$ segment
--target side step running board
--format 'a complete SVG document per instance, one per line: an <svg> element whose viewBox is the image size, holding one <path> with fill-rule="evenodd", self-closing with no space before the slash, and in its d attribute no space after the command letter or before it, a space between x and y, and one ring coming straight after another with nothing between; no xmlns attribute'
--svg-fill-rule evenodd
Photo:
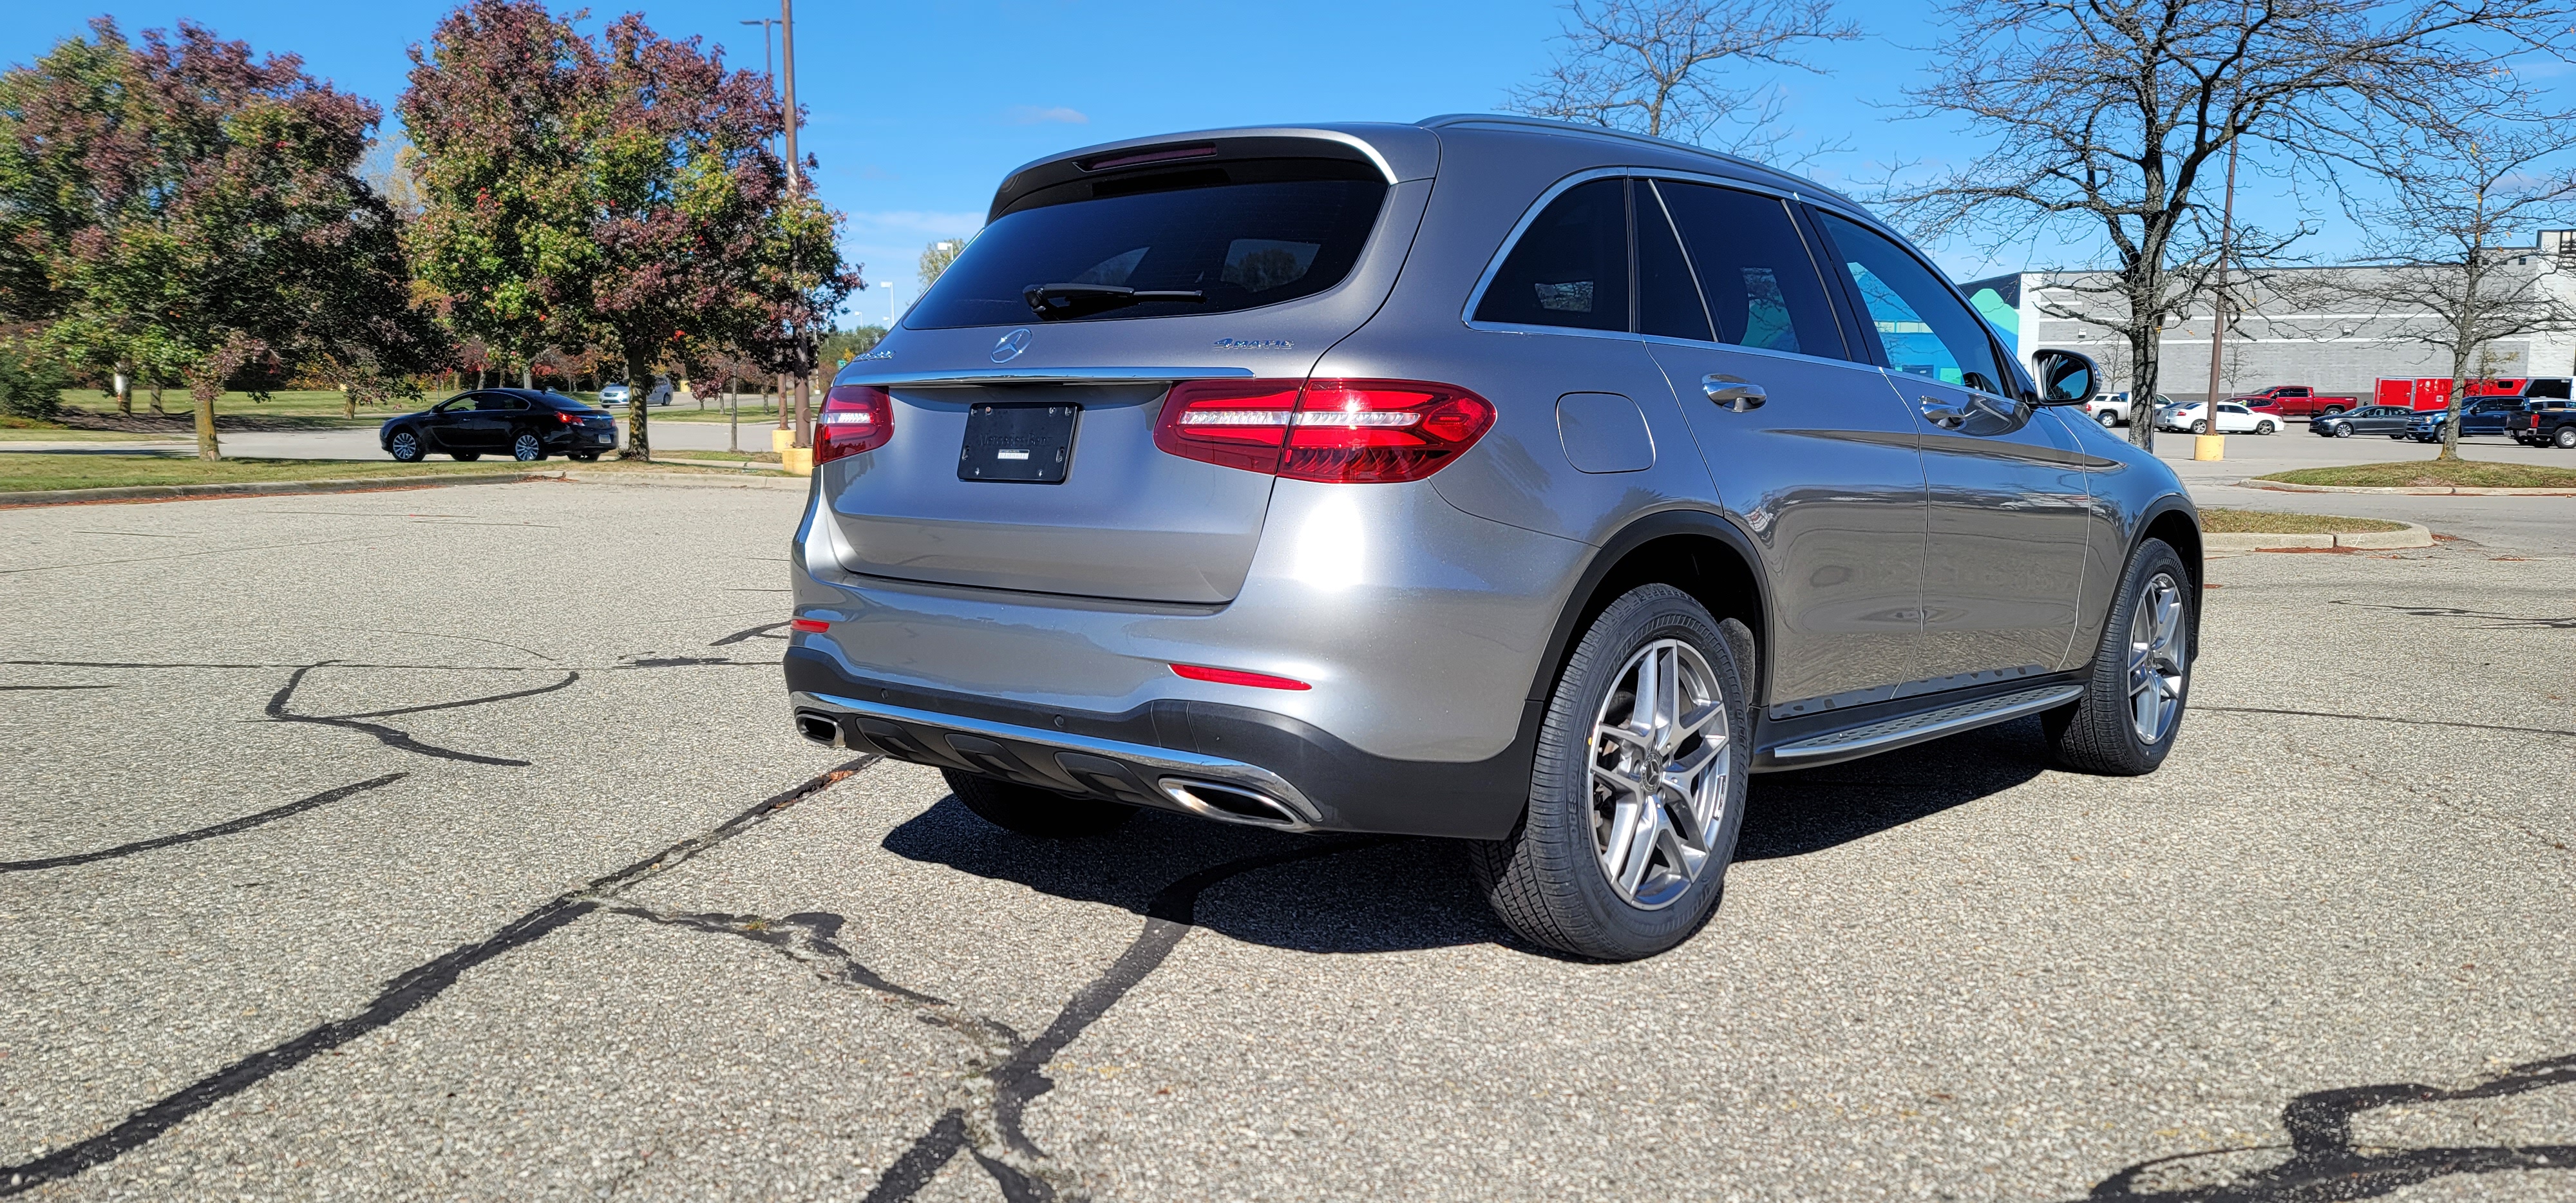
<svg viewBox="0 0 2576 1203"><path fill-rule="evenodd" d="M1813 737L1771 749L1770 755L1781 762L1824 756L1850 756L1914 743L2046 710L2077 700L2084 690L2080 685L2058 685L1992 697Z"/></svg>

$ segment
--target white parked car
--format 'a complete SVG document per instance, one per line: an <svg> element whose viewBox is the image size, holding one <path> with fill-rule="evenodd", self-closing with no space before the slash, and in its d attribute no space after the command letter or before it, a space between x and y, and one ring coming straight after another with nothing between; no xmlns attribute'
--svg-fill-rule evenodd
<svg viewBox="0 0 2576 1203"><path fill-rule="evenodd" d="M2087 412L2097 423L2107 428L2128 424L2131 420L2131 394L2126 391L2096 395L2087 405ZM2150 410L2159 410L2172 404L2170 398L2163 394L2154 394Z"/></svg>
<svg viewBox="0 0 2576 1203"><path fill-rule="evenodd" d="M598 394L598 401L603 406L627 403L630 399L630 387L623 383L610 383L602 386Z"/></svg>
<svg viewBox="0 0 2576 1203"><path fill-rule="evenodd" d="M2204 402L2170 406L2157 410L2158 429L2204 434L2211 433L2250 433L2269 435L2277 432L2278 422L2269 416L2256 414L2241 404L2222 402L2218 404L2214 432L2208 413L2208 405Z"/></svg>

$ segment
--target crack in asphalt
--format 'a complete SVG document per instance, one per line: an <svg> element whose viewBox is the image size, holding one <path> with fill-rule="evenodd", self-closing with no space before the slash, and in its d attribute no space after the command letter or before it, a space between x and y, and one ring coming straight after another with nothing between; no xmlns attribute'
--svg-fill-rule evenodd
<svg viewBox="0 0 2576 1203"><path fill-rule="evenodd" d="M2413 717L2384 716L2274 708L2196 704L2191 709L2214 712L2274 715L2397 723L2407 725L2430 725L2567 737L2576 737L2576 730L2526 727Z"/></svg>
<svg viewBox="0 0 2576 1203"><path fill-rule="evenodd" d="M397 772L327 790L281 806L179 834L129 843L94 852L28 860L0 862L0 872L19 872L81 865L228 835L329 804L403 779L408 773Z"/></svg>
<svg viewBox="0 0 2576 1203"><path fill-rule="evenodd" d="M0 1165L0 1195L15 1194L82 1173L143 1146L227 1098L394 1022L444 993L468 971L536 941L597 910L622 893L763 824L802 801L864 769L880 758L862 756L759 802L718 825L537 906L478 942L463 945L392 978L365 1009L347 1018L323 1022L298 1035L245 1056L136 1111L106 1131L14 1165Z"/></svg>
<svg viewBox="0 0 2576 1203"><path fill-rule="evenodd" d="M2544 1169L2576 1170L2576 1144L2396 1148L2356 1144L2351 1129L2355 1115L2400 1103L2420 1104L2501 1097L2576 1083L2576 1055L2521 1064L2476 1085L2451 1091L2412 1082L2328 1089L2297 1095L2282 1109L2281 1120L2291 1139L2292 1156L2279 1164L2223 1182L2165 1190L2139 1187L2141 1179L2163 1168L2205 1158L2240 1155L2243 1148L2201 1150L2133 1163L2096 1184L2082 1203L2326 1203L2379 1197L2425 1182L2456 1175Z"/></svg>
<svg viewBox="0 0 2576 1203"><path fill-rule="evenodd" d="M607 906L612 913L688 930L747 938L803 965L827 983L866 991L960 1037L968 1046L947 1107L881 1175L864 1198L870 1203L909 1200L960 1152L970 1156L1012 1203L1077 1197L1064 1171L1023 1130L1026 1107L1055 1086L1044 1071L1049 1062L1162 964L1195 925L1196 901L1207 888L1250 871L1379 846L1391 837L1362 837L1336 840L1229 861L1182 877L1156 892L1146 904L1143 929L1113 963L1074 994L1037 1038L1026 1039L1005 1023L965 1012L950 1001L892 982L860 962L838 938L847 919L829 912L802 912L777 918L733 914L668 912L631 904Z"/></svg>
<svg viewBox="0 0 2576 1203"><path fill-rule="evenodd" d="M753 638L784 639L788 636L774 633L788 625L789 620L780 620L775 622L749 628L729 634L711 642L708 646L717 647L732 645Z"/></svg>
<svg viewBox="0 0 2576 1203"><path fill-rule="evenodd" d="M2576 629L2576 616L2562 617L2540 617L2507 614L2456 607L2416 606L2357 602L2344 599L2331 599L2328 604L2383 610L2419 617L2444 617L2488 620L2480 626L2471 629Z"/></svg>
<svg viewBox="0 0 2576 1203"><path fill-rule="evenodd" d="M297 668L264 708L266 717L273 721L324 725L360 731L372 735L388 747L436 758L505 767L528 767L533 762L463 752L423 743L398 728L360 720L481 705L548 693L570 686L580 679L580 672L568 669L564 680L546 686L457 701L335 716L289 714L284 708L310 672L317 667L339 666L337 661L324 661Z"/></svg>

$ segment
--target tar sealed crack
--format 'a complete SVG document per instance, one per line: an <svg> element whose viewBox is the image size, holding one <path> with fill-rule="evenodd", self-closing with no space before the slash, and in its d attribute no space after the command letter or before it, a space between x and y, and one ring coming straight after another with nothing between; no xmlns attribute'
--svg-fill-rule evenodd
<svg viewBox="0 0 2576 1203"><path fill-rule="evenodd" d="M2282 1111L2282 1124L2290 1136L2292 1156L2278 1164L2222 1182L2166 1189L2142 1187L2141 1180L2195 1161L2243 1155L2243 1149L2204 1150L2136 1163L2100 1181L2085 1198L2090 1203L2303 1203L2377 1198L2428 1181L2463 1174L2576 1169L2576 1144L2394 1148L2356 1145L2352 1130L2354 1116L2382 1107L2500 1097L2576 1084L2576 1055L2522 1064L2477 1085L2451 1091L2411 1082L2322 1090L2296 1096Z"/></svg>
<svg viewBox="0 0 2576 1203"><path fill-rule="evenodd" d="M567 669L565 679L545 686L456 701L334 716L301 715L288 712L285 707L312 670L337 664L333 660L296 668L265 708L266 717L274 721L323 725L359 731L372 735L388 747L435 758L506 767L528 767L532 762L465 752L425 744L399 728L364 720L482 705L543 694L568 687L580 680L580 672Z"/></svg>
<svg viewBox="0 0 2576 1203"><path fill-rule="evenodd" d="M541 904L480 941L464 945L391 979L367 1007L351 1017L321 1023L298 1035L237 1060L144 1107L103 1132L13 1165L0 1165L0 1195L14 1194L82 1173L143 1146L218 1103L314 1057L334 1051L405 1016L442 994L468 971L536 941L607 905L630 889L767 822L807 798L869 766L878 757L861 757L760 802L713 828Z"/></svg>

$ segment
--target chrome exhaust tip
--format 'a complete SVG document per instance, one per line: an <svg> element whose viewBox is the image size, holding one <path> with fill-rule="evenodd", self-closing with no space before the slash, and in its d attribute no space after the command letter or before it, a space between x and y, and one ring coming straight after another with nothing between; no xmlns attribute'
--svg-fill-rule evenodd
<svg viewBox="0 0 2576 1203"><path fill-rule="evenodd" d="M819 711L801 710L795 713L795 722L799 732L806 739L826 746L837 747L844 746L844 736L839 721Z"/></svg>
<svg viewBox="0 0 2576 1203"><path fill-rule="evenodd" d="M1159 784L1166 795L1189 812L1214 820L1292 831L1312 830L1312 822L1286 803L1240 786L1202 780L1166 777Z"/></svg>

